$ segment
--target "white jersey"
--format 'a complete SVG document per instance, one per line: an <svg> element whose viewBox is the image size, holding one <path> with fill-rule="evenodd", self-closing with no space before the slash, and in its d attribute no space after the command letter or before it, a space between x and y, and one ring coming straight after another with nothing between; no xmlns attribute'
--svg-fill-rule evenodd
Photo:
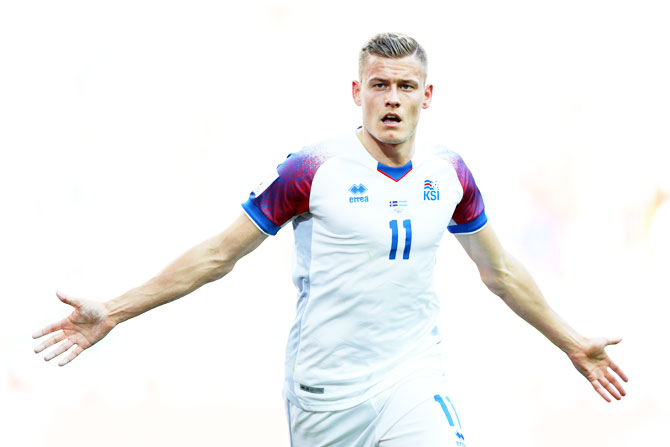
<svg viewBox="0 0 670 447"><path fill-rule="evenodd" d="M387 167L371 157L353 132L348 136L319 143L289 156L277 169L277 178L252 192L243 209L261 231L272 236L289 221L293 222L295 242L294 282L298 290L297 316L287 344L285 397L299 407L311 411L333 411L352 407L368 399L420 368L439 367L439 335L436 324L440 305L432 286L436 252L445 228L454 233L471 233L480 230L487 222L482 199L470 172L458 155L442 147L417 147L412 161L401 167Z"/></svg>

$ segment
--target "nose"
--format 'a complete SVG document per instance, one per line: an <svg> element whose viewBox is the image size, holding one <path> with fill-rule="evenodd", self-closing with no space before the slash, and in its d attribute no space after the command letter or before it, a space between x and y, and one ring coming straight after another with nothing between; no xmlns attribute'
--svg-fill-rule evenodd
<svg viewBox="0 0 670 447"><path fill-rule="evenodd" d="M385 101L386 105L391 107L396 108L400 106L400 98L399 98L397 86L393 85L392 84L388 90L388 93Z"/></svg>

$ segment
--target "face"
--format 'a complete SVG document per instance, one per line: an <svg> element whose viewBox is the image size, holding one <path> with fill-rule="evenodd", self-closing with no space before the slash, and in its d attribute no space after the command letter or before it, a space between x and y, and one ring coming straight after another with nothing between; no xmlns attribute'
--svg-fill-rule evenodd
<svg viewBox="0 0 670 447"><path fill-rule="evenodd" d="M387 144L401 144L411 139L415 134L421 110L429 107L432 97L433 86L425 84L423 68L418 58L414 55L401 58L387 58L369 54L361 72L361 81L353 81L352 88L352 93L355 103L362 107L364 131L378 141Z"/></svg>

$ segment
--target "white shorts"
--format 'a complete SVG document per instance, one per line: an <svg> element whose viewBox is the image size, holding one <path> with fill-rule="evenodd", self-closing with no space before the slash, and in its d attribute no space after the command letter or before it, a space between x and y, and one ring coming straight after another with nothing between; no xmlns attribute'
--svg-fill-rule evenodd
<svg viewBox="0 0 670 447"><path fill-rule="evenodd" d="M448 446L465 447L466 445L459 417L449 395L444 377L432 376L414 376L403 381L365 402L354 407L340 411L318 412L303 410L287 400L287 411L292 447L444 447Z"/></svg>

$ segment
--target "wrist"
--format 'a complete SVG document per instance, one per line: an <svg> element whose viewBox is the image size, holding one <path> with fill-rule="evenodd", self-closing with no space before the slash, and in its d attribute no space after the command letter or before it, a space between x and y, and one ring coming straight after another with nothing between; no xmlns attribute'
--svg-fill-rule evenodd
<svg viewBox="0 0 670 447"><path fill-rule="evenodd" d="M128 319L130 317L124 317L124 313L119 302L120 297L115 299L110 300L103 303L107 312L107 319L112 328L116 326L120 323Z"/></svg>
<svg viewBox="0 0 670 447"><path fill-rule="evenodd" d="M589 339L578 334L576 334L561 348L566 355L571 359L582 354L587 350L586 347Z"/></svg>

